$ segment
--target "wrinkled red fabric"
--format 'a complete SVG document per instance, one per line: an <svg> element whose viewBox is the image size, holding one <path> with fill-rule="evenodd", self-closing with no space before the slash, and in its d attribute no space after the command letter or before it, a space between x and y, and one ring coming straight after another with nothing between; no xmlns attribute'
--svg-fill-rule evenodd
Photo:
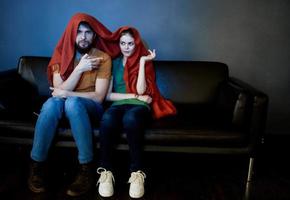
<svg viewBox="0 0 290 200"><path fill-rule="evenodd" d="M60 74L63 80L66 80L72 72L74 67L75 43L78 27L80 22L84 22L88 23L97 35L97 42L94 43L93 46L107 53L111 56L115 56L119 51L115 48L116 44L111 44L109 40L107 41L106 39L111 36L111 31L108 30L103 24L93 17L84 13L77 13L72 17L67 26L55 49L51 59L48 66L48 79L51 84L52 82L52 71L51 66L56 65L54 64L59 64L60 68Z"/></svg>
<svg viewBox="0 0 290 200"><path fill-rule="evenodd" d="M144 45L142 41L141 37L139 33L135 28L126 26L118 29L117 31L113 32L109 40L116 43L116 46L113 48L108 49L109 51L112 49L112 51L107 53L113 55L117 55L116 52L120 55L121 51L119 45L119 40L122 32L129 29L133 32L133 36L135 40L135 48L134 52L128 59L125 66L124 73L124 78L126 85L126 92L131 93L137 93L136 88L137 80L138 76L139 66L140 57L143 56L148 55L148 50ZM145 94L152 96L152 103L151 103L153 118L157 119L163 117L176 114L177 111L172 102L162 97L156 83L155 70L152 61L148 61L145 63L146 81L147 86Z"/></svg>

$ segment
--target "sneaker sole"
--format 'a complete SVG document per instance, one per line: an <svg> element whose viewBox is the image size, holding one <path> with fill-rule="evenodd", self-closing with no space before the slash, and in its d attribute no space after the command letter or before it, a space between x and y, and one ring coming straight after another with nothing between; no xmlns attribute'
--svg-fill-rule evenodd
<svg viewBox="0 0 290 200"><path fill-rule="evenodd" d="M112 197L114 195L112 194L101 194L99 191L99 195L103 197Z"/></svg>
<svg viewBox="0 0 290 200"><path fill-rule="evenodd" d="M102 193L99 191L98 190L99 195L103 197L111 197L115 194L113 193Z"/></svg>
<svg viewBox="0 0 290 200"><path fill-rule="evenodd" d="M139 196L131 194L130 194L128 195L132 198L140 198L144 196L144 194L142 195L137 195Z"/></svg>

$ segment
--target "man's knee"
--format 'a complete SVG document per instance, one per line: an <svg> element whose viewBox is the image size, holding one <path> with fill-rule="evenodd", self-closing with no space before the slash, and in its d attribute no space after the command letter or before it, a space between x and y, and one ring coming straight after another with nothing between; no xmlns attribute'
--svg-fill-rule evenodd
<svg viewBox="0 0 290 200"><path fill-rule="evenodd" d="M61 114L63 109L63 100L59 98L55 97L52 97L50 98L44 103L42 107L41 112L50 112L57 113Z"/></svg>
<svg viewBox="0 0 290 200"><path fill-rule="evenodd" d="M65 113L68 114L77 113L81 107L81 101L80 97L68 97L65 102L65 107L64 105Z"/></svg>

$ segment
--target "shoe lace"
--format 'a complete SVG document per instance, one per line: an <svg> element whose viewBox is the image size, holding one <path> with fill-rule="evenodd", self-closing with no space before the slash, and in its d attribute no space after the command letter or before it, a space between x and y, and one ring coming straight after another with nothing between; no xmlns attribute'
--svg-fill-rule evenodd
<svg viewBox="0 0 290 200"><path fill-rule="evenodd" d="M111 171L105 169L105 168L100 167L97 169L97 173L100 174L100 179L99 177L98 183L102 183L107 181L111 179L111 181L112 179L114 183L115 181L114 177Z"/></svg>
<svg viewBox="0 0 290 200"><path fill-rule="evenodd" d="M143 171L139 170L135 172L132 172L130 177L128 183L132 183L133 182L138 181L142 183L144 183L146 176L146 175Z"/></svg>

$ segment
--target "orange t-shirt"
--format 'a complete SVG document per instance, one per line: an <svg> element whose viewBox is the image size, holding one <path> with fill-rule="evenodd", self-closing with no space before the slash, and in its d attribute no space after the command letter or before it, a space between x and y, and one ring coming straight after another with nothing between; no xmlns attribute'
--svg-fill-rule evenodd
<svg viewBox="0 0 290 200"><path fill-rule="evenodd" d="M110 79L111 75L111 57L106 53L99 50L95 48L92 48L88 54L89 56L94 57L102 57L103 59L100 64L98 68L93 70L84 72L81 76L74 90L74 91L79 92L90 92L95 91L95 83L97 78L102 79ZM58 73L60 72L60 68L59 64L52 65L52 69L53 73ZM74 67L78 66L79 60L75 59L74 63Z"/></svg>

